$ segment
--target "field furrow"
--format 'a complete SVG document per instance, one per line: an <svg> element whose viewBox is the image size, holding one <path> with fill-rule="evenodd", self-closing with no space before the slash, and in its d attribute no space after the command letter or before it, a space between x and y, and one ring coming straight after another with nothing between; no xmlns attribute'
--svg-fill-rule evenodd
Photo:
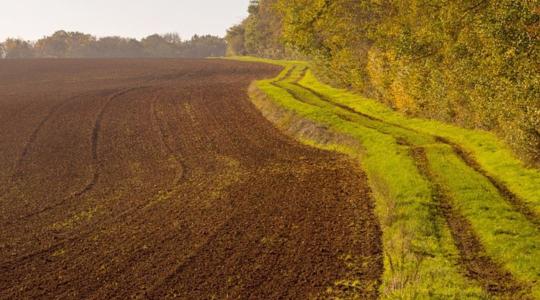
<svg viewBox="0 0 540 300"><path fill-rule="evenodd" d="M1 144L25 150L19 173L0 203L3 230L0 235L0 299L30 298L107 299L184 297L189 298L258 298L347 297L355 294L370 299L378 297L383 269L380 228L365 174L354 162L341 155L305 146L282 134L261 116L249 100L246 90L251 81L277 74L278 68L264 64L231 62L218 60L100 60L40 61L0 66L0 72L20 74L19 67L33 70L36 82L48 79L34 94L30 88L21 101L32 103L45 89L52 96L58 89L76 91L73 81L63 80L62 70L79 70L77 82L89 95L61 104L53 111L37 104L35 110L48 109L41 119L18 123L30 134L30 142L20 141L9 133ZM7 73L1 75L13 83L7 93L19 87L30 87L30 83ZM0 158L13 161L12 151L2 149L8 156Z"/></svg>

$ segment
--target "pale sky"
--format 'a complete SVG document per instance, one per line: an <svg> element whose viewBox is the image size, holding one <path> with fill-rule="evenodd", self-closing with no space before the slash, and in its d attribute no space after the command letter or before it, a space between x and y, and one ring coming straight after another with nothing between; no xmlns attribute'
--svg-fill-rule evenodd
<svg viewBox="0 0 540 300"><path fill-rule="evenodd" d="M155 33L178 32L183 39L189 38L194 34L210 34L223 36L227 28L240 22L247 14L248 0L0 0L0 42L9 37L18 37L27 40L36 40L57 30L78 31L95 35L99 37L114 35L139 38Z"/></svg>

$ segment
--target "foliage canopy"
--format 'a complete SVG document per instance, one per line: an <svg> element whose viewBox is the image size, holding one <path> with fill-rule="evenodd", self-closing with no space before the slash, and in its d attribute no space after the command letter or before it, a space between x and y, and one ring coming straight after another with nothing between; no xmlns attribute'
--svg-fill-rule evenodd
<svg viewBox="0 0 540 300"><path fill-rule="evenodd" d="M510 0L491 1L486 0L429 1L425 0L262 0L251 3L249 17L228 34L229 54L240 55L245 54L272 58L305 55L311 59L317 76L327 82L352 89L381 101L395 109L410 115L437 119L467 127L493 131L503 137L517 153L536 166L540 165L540 51L539 47L540 7L537 0L514 1Z"/></svg>
<svg viewBox="0 0 540 300"><path fill-rule="evenodd" d="M183 41L175 32L161 35L155 34L139 40L114 36L110 37L97 38L91 35L78 32L68 32L61 30L49 36L43 38L34 43L18 39L8 39L0 45L0 56L8 59L15 58L105 58L128 57L187 57L191 58L204 57L215 57L225 55L226 47L224 39L209 35L200 36L194 35L191 40Z"/></svg>

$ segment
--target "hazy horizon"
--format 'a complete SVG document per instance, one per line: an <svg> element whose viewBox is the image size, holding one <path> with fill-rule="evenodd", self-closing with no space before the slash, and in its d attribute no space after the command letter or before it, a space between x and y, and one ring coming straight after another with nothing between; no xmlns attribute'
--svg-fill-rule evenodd
<svg viewBox="0 0 540 300"><path fill-rule="evenodd" d="M10 38L21 38L25 40L36 40L60 30L84 32L98 37L109 36L117 36L130 37L139 39L154 33L162 33L176 32L184 39L188 39L197 34L210 34L224 37L227 28L242 21L247 15L247 7L250 0L232 0L226 1L204 0L151 0L132 1L126 0L95 0L90 2L83 0L52 0L48 1L30 0L20 0L16 2L6 2L0 11L0 41Z"/></svg>

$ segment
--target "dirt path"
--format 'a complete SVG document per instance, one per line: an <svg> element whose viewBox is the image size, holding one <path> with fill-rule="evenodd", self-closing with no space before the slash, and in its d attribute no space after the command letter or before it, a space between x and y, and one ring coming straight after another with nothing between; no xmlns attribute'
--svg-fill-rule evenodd
<svg viewBox="0 0 540 300"><path fill-rule="evenodd" d="M19 164L20 174L0 202L2 230L0 237L0 298L85 298L98 299L139 297L157 299L172 297L196 299L226 298L263 299L344 296L353 293L363 298L376 298L382 269L380 230L373 212L372 202L365 175L352 163L341 156L305 147L282 135L247 100L246 88L253 79L275 75L278 70L272 66L219 61L183 61L167 60L75 61L21 62L0 67L0 77L13 84L13 88L0 91L0 96L13 93L14 87L24 87L26 78L10 78L5 72L35 67L34 81L42 77L57 80L35 105L49 109L41 101L54 100L55 89L76 89L61 75L64 67L66 76L76 69L80 70L77 80L85 83L81 94L90 90L96 92L55 110L42 125L42 117L19 119L15 116L3 125L5 138L15 137L16 124L32 135L2 143L1 165L13 165L20 153L25 155L24 163ZM63 202L59 200L85 186L99 164L99 174L88 188ZM110 100L111 91L133 89L141 86L145 88L117 94ZM24 105L32 105L31 98L39 94L25 93ZM31 138L32 152L25 144Z"/></svg>

